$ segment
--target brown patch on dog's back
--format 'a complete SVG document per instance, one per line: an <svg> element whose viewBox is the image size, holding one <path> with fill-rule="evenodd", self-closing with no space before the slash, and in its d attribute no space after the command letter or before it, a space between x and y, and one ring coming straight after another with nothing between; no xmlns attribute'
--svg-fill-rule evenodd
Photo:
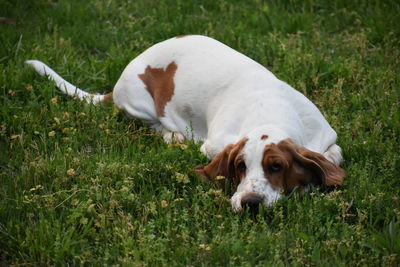
<svg viewBox="0 0 400 267"><path fill-rule="evenodd" d="M158 117L163 117L165 114L165 106L171 99L174 92L175 85L174 82L174 77L177 69L177 65L175 62L171 62L166 68L165 70L162 68L154 68L147 66L143 74L138 74L138 76L143 82L146 86L146 88L151 95L154 101L156 112Z"/></svg>
<svg viewBox="0 0 400 267"><path fill-rule="evenodd" d="M175 37L177 39L187 37L191 35L180 35Z"/></svg>
<svg viewBox="0 0 400 267"><path fill-rule="evenodd" d="M270 136L266 135L262 135L261 138L261 140L264 140L268 138Z"/></svg>

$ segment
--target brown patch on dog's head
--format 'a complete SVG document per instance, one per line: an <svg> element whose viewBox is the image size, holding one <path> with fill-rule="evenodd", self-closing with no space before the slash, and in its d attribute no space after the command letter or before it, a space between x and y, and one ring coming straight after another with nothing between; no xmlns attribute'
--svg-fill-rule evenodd
<svg viewBox="0 0 400 267"><path fill-rule="evenodd" d="M156 111L158 117L163 117L165 114L165 105L171 100L174 93L175 84L174 83L174 77L177 69L177 65L175 62L171 62L166 68L165 70L162 68L154 68L147 66L144 73L138 75L145 85L147 90L151 95L153 99L155 105Z"/></svg>
<svg viewBox="0 0 400 267"><path fill-rule="evenodd" d="M211 182L219 181L223 187L225 183L224 179L218 179L216 178L222 176L228 179L232 179L235 185L238 185L244 176L246 171L242 153L243 148L247 142L247 138L243 138L238 142L235 145L231 144L226 146L223 151L217 154L208 165L204 166L199 166L195 168L195 171L198 176L202 177Z"/></svg>
<svg viewBox="0 0 400 267"><path fill-rule="evenodd" d="M297 187L301 190L310 184L332 186L341 184L345 176L344 170L329 161L322 155L299 146L288 140L284 140L277 144L271 144L266 146L262 163L265 175L275 189L279 190L283 190L285 194L290 193L293 189Z"/></svg>

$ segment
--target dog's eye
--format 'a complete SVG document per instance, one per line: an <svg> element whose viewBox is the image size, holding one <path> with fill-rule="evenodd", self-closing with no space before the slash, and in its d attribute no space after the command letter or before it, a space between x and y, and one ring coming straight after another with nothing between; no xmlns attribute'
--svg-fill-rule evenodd
<svg viewBox="0 0 400 267"><path fill-rule="evenodd" d="M237 165L237 169L241 172L245 172L246 170L246 165L244 161L242 161Z"/></svg>
<svg viewBox="0 0 400 267"><path fill-rule="evenodd" d="M270 173L271 171L272 173L281 171L283 167L282 166L280 163L272 163L274 164L270 165L269 169Z"/></svg>

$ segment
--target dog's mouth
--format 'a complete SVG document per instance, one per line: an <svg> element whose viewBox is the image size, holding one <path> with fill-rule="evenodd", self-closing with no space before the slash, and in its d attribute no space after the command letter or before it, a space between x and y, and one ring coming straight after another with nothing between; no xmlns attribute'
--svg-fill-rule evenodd
<svg viewBox="0 0 400 267"><path fill-rule="evenodd" d="M240 203L243 210L248 210L254 215L258 214L259 208L259 206L263 204L264 200L264 197L256 193L246 193L248 194L244 194L241 199L241 203Z"/></svg>
<svg viewBox="0 0 400 267"><path fill-rule="evenodd" d="M231 203L232 207L235 212L240 212L244 210L249 210L251 213L256 214L258 213L260 205L267 207L271 207L281 196L279 193L268 196L254 192L237 192L232 196L231 201Z"/></svg>

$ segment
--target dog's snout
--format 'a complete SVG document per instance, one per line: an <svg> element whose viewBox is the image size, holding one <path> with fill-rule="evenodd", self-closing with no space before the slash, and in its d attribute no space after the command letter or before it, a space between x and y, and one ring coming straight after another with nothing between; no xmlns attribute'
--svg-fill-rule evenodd
<svg viewBox="0 0 400 267"><path fill-rule="evenodd" d="M243 208L247 208L253 213L258 213L259 203L260 205L263 201L263 197L255 193L249 193L245 195L244 195L241 200L241 204Z"/></svg>

